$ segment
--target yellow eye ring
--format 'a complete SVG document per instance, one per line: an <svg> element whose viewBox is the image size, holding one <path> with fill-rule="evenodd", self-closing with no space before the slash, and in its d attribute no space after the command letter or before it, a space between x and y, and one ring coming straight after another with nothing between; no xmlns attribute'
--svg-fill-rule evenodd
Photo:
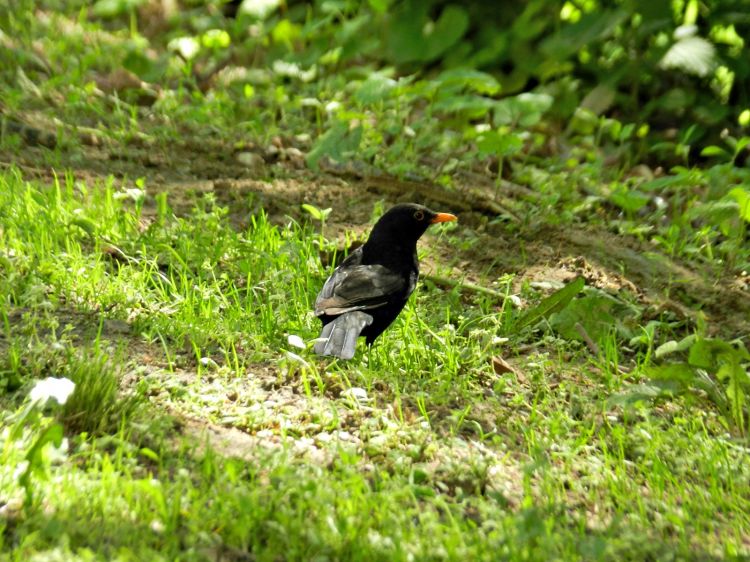
<svg viewBox="0 0 750 562"><path fill-rule="evenodd" d="M424 218L424 212L420 210L419 210L414 213L414 218L418 221L422 221Z"/></svg>

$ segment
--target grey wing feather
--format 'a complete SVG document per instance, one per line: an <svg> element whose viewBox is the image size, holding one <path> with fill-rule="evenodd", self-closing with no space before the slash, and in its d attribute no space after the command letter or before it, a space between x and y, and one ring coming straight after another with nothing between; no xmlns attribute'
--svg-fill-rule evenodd
<svg viewBox="0 0 750 562"><path fill-rule="evenodd" d="M355 353L357 338L362 330L373 322L373 317L363 312L356 311L339 316L324 326L318 342L314 346L315 353L326 356L334 356L344 359L352 359Z"/></svg>

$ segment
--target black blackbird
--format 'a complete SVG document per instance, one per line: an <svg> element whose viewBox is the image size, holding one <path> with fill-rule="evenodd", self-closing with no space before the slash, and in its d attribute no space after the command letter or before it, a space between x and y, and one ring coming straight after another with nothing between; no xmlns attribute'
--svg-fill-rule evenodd
<svg viewBox="0 0 750 562"><path fill-rule="evenodd" d="M419 269L416 247L418 240L431 224L458 220L454 215L447 213L436 213L423 206L415 204L399 204L388 210L374 226L366 243L354 251L334 271L318 294L315 305L315 314L322 320L323 328L319 340L313 348L317 354L335 356L345 360L354 357L357 337L364 336L369 346L393 322L405 305L417 282Z"/></svg>

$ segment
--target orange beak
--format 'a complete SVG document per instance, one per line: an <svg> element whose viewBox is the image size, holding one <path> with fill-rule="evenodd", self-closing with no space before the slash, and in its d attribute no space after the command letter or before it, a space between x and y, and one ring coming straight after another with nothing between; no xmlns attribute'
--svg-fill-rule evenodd
<svg viewBox="0 0 750 562"><path fill-rule="evenodd" d="M431 221L430 220L431 224L440 223L446 222L457 221L457 217L455 215L448 213L438 213Z"/></svg>

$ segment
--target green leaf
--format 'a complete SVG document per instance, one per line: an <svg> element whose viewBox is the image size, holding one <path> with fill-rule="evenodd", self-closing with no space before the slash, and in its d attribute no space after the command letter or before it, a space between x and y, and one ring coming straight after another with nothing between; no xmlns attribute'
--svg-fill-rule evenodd
<svg viewBox="0 0 750 562"><path fill-rule="evenodd" d="M359 147L362 135L362 127L358 126L351 130L348 123L343 121L337 121L325 134L320 137L313 148L308 154L306 158L306 162L311 169L316 170L320 169L318 165L321 158L327 156L336 161L341 160L346 154L355 150Z"/></svg>
<svg viewBox="0 0 750 562"><path fill-rule="evenodd" d="M541 42L541 50L547 57L562 60L577 52L586 45L594 43L600 39L610 36L618 26L630 16L629 11L620 9L616 10L606 10L599 9L590 12L582 16L576 23L562 26L560 30Z"/></svg>
<svg viewBox="0 0 750 562"><path fill-rule="evenodd" d="M447 96L437 101L433 104L433 110L448 113L458 113L463 114L468 118L478 118L483 117L494 107L496 102L491 99L475 95L455 95L451 96Z"/></svg>
<svg viewBox="0 0 750 562"><path fill-rule="evenodd" d="M613 395L607 399L607 406L619 406L623 407L632 405L639 402L648 401L663 397L670 397L683 391L681 386L672 384L668 381L656 381L651 383L643 383L630 386L626 390Z"/></svg>
<svg viewBox="0 0 750 562"><path fill-rule="evenodd" d="M672 175L658 178L644 182L639 187L641 191L646 191L648 192L661 190L665 188L684 184L688 179L682 175Z"/></svg>
<svg viewBox="0 0 750 562"><path fill-rule="evenodd" d="M519 124L525 127L534 126L541 118L543 113L551 107L554 100L549 94L524 93L516 96L503 99L496 103L495 110L494 121L496 125L514 125Z"/></svg>
<svg viewBox="0 0 750 562"><path fill-rule="evenodd" d="M49 426L39 435L30 448L26 455L26 460L28 461L28 465L26 469L20 477L19 481L28 491L32 472L37 472L44 475L44 468L42 454L44 446L50 443L59 448L61 446L63 437L63 427L56 423Z"/></svg>
<svg viewBox="0 0 750 562"><path fill-rule="evenodd" d="M537 306L524 312L519 318L515 325L518 330L534 325L543 318L547 318L552 314L561 310L567 306L575 296L583 290L585 283L583 277L579 277L567 285L541 301Z"/></svg>
<svg viewBox="0 0 750 562"><path fill-rule="evenodd" d="M156 452L149 448L144 447L139 450L140 454L149 459L155 462L159 462L160 458L158 454Z"/></svg>
<svg viewBox="0 0 750 562"><path fill-rule="evenodd" d="M736 187L729 192L729 195L735 199L739 207L739 213L741 218L746 222L750 223L750 191L742 187Z"/></svg>
<svg viewBox="0 0 750 562"><path fill-rule="evenodd" d="M647 369L646 372L649 377L654 380L666 380L678 383L686 388L690 387L694 382L696 378L696 374L694 368L687 363L679 362L677 363L671 363L664 365L655 366Z"/></svg>
<svg viewBox="0 0 750 562"><path fill-rule="evenodd" d="M326 219L332 211L332 208L320 209L312 205L308 204L301 204L302 209L309 213L315 220L322 221L326 220Z"/></svg>
<svg viewBox="0 0 750 562"><path fill-rule="evenodd" d="M82 217L78 217L73 219L68 223L71 225L77 226L91 236L95 235L96 229L96 224L92 221L88 219Z"/></svg>
<svg viewBox="0 0 750 562"><path fill-rule="evenodd" d="M659 346L655 351L655 357L660 358L673 353L683 351L689 349L697 339L698 335L692 334L679 341L671 340Z"/></svg>
<svg viewBox="0 0 750 562"><path fill-rule="evenodd" d="M716 65L716 56L715 49L712 43L701 37L692 36L680 39L674 43L664 55L659 64L661 68L678 70L701 77L705 77L711 73Z"/></svg>
<svg viewBox="0 0 750 562"><path fill-rule="evenodd" d="M745 361L750 361L750 354L742 342L738 340L732 342L728 342L720 339L706 338L698 338L690 348L688 360L690 365L708 370L716 370L720 365L734 361L738 362Z"/></svg>
<svg viewBox="0 0 750 562"><path fill-rule="evenodd" d="M368 0L371 7L374 11L380 14L384 14L387 10L391 3L391 0Z"/></svg>
<svg viewBox="0 0 750 562"><path fill-rule="evenodd" d="M300 35L302 29L300 25L293 23L287 19L283 19L273 28L271 35L275 43L281 43L291 50L294 42Z"/></svg>
<svg viewBox="0 0 750 562"><path fill-rule="evenodd" d="M477 140L477 147L482 155L510 156L520 151L523 147L523 139L518 135L512 132L503 134L496 131L488 131L481 134Z"/></svg>
<svg viewBox="0 0 750 562"><path fill-rule="evenodd" d="M225 30L219 29L211 29L202 34L201 41L204 47L216 50L226 48L230 45L231 41L230 35Z"/></svg>
<svg viewBox="0 0 750 562"><path fill-rule="evenodd" d="M601 115L610 108L615 100L616 90L608 84L599 84L588 93L580 103L580 107L588 110L597 115Z"/></svg>
<svg viewBox="0 0 750 562"><path fill-rule="evenodd" d="M609 201L628 213L635 213L646 205L650 200L649 196L637 190L631 189L620 183L608 198Z"/></svg>
<svg viewBox="0 0 750 562"><path fill-rule="evenodd" d="M731 159L731 154L723 148L713 145L709 145L702 149L700 155L708 157L717 156L727 159Z"/></svg>
<svg viewBox="0 0 750 562"><path fill-rule="evenodd" d="M360 86L355 94L355 99L360 103L366 105L381 101L388 98L397 84L394 80L379 73L375 73L368 77Z"/></svg>
<svg viewBox="0 0 750 562"><path fill-rule="evenodd" d="M438 76L436 80L442 87L458 87L472 90L477 93L481 94L494 95L500 91L500 84L494 77L489 74L475 70L466 68L458 68L445 71Z"/></svg>
<svg viewBox="0 0 750 562"><path fill-rule="evenodd" d="M145 3L146 0L98 0L94 5L92 9L93 15L100 18L113 18L127 13Z"/></svg>
<svg viewBox="0 0 750 562"><path fill-rule="evenodd" d="M434 27L432 33L427 36L427 56L424 62L428 62L437 58L448 50L462 38L469 26L469 17L465 8L457 5L448 5L444 9Z"/></svg>
<svg viewBox="0 0 750 562"><path fill-rule="evenodd" d="M391 59L398 64L417 62L429 62L436 59L452 47L462 38L469 26L469 16L463 7L456 5L449 5L444 8L437 21L432 22L428 16L429 2L404 2L400 8L391 14L386 31L386 41Z"/></svg>
<svg viewBox="0 0 750 562"><path fill-rule="evenodd" d="M550 326L565 339L582 341L583 337L580 333L576 325L580 324L593 341L600 342L613 331L625 338L630 339L633 334L623 321L626 317L634 315L634 311L628 308L615 298L601 291L590 290L584 297L575 300L562 310L554 314L550 319Z"/></svg>

